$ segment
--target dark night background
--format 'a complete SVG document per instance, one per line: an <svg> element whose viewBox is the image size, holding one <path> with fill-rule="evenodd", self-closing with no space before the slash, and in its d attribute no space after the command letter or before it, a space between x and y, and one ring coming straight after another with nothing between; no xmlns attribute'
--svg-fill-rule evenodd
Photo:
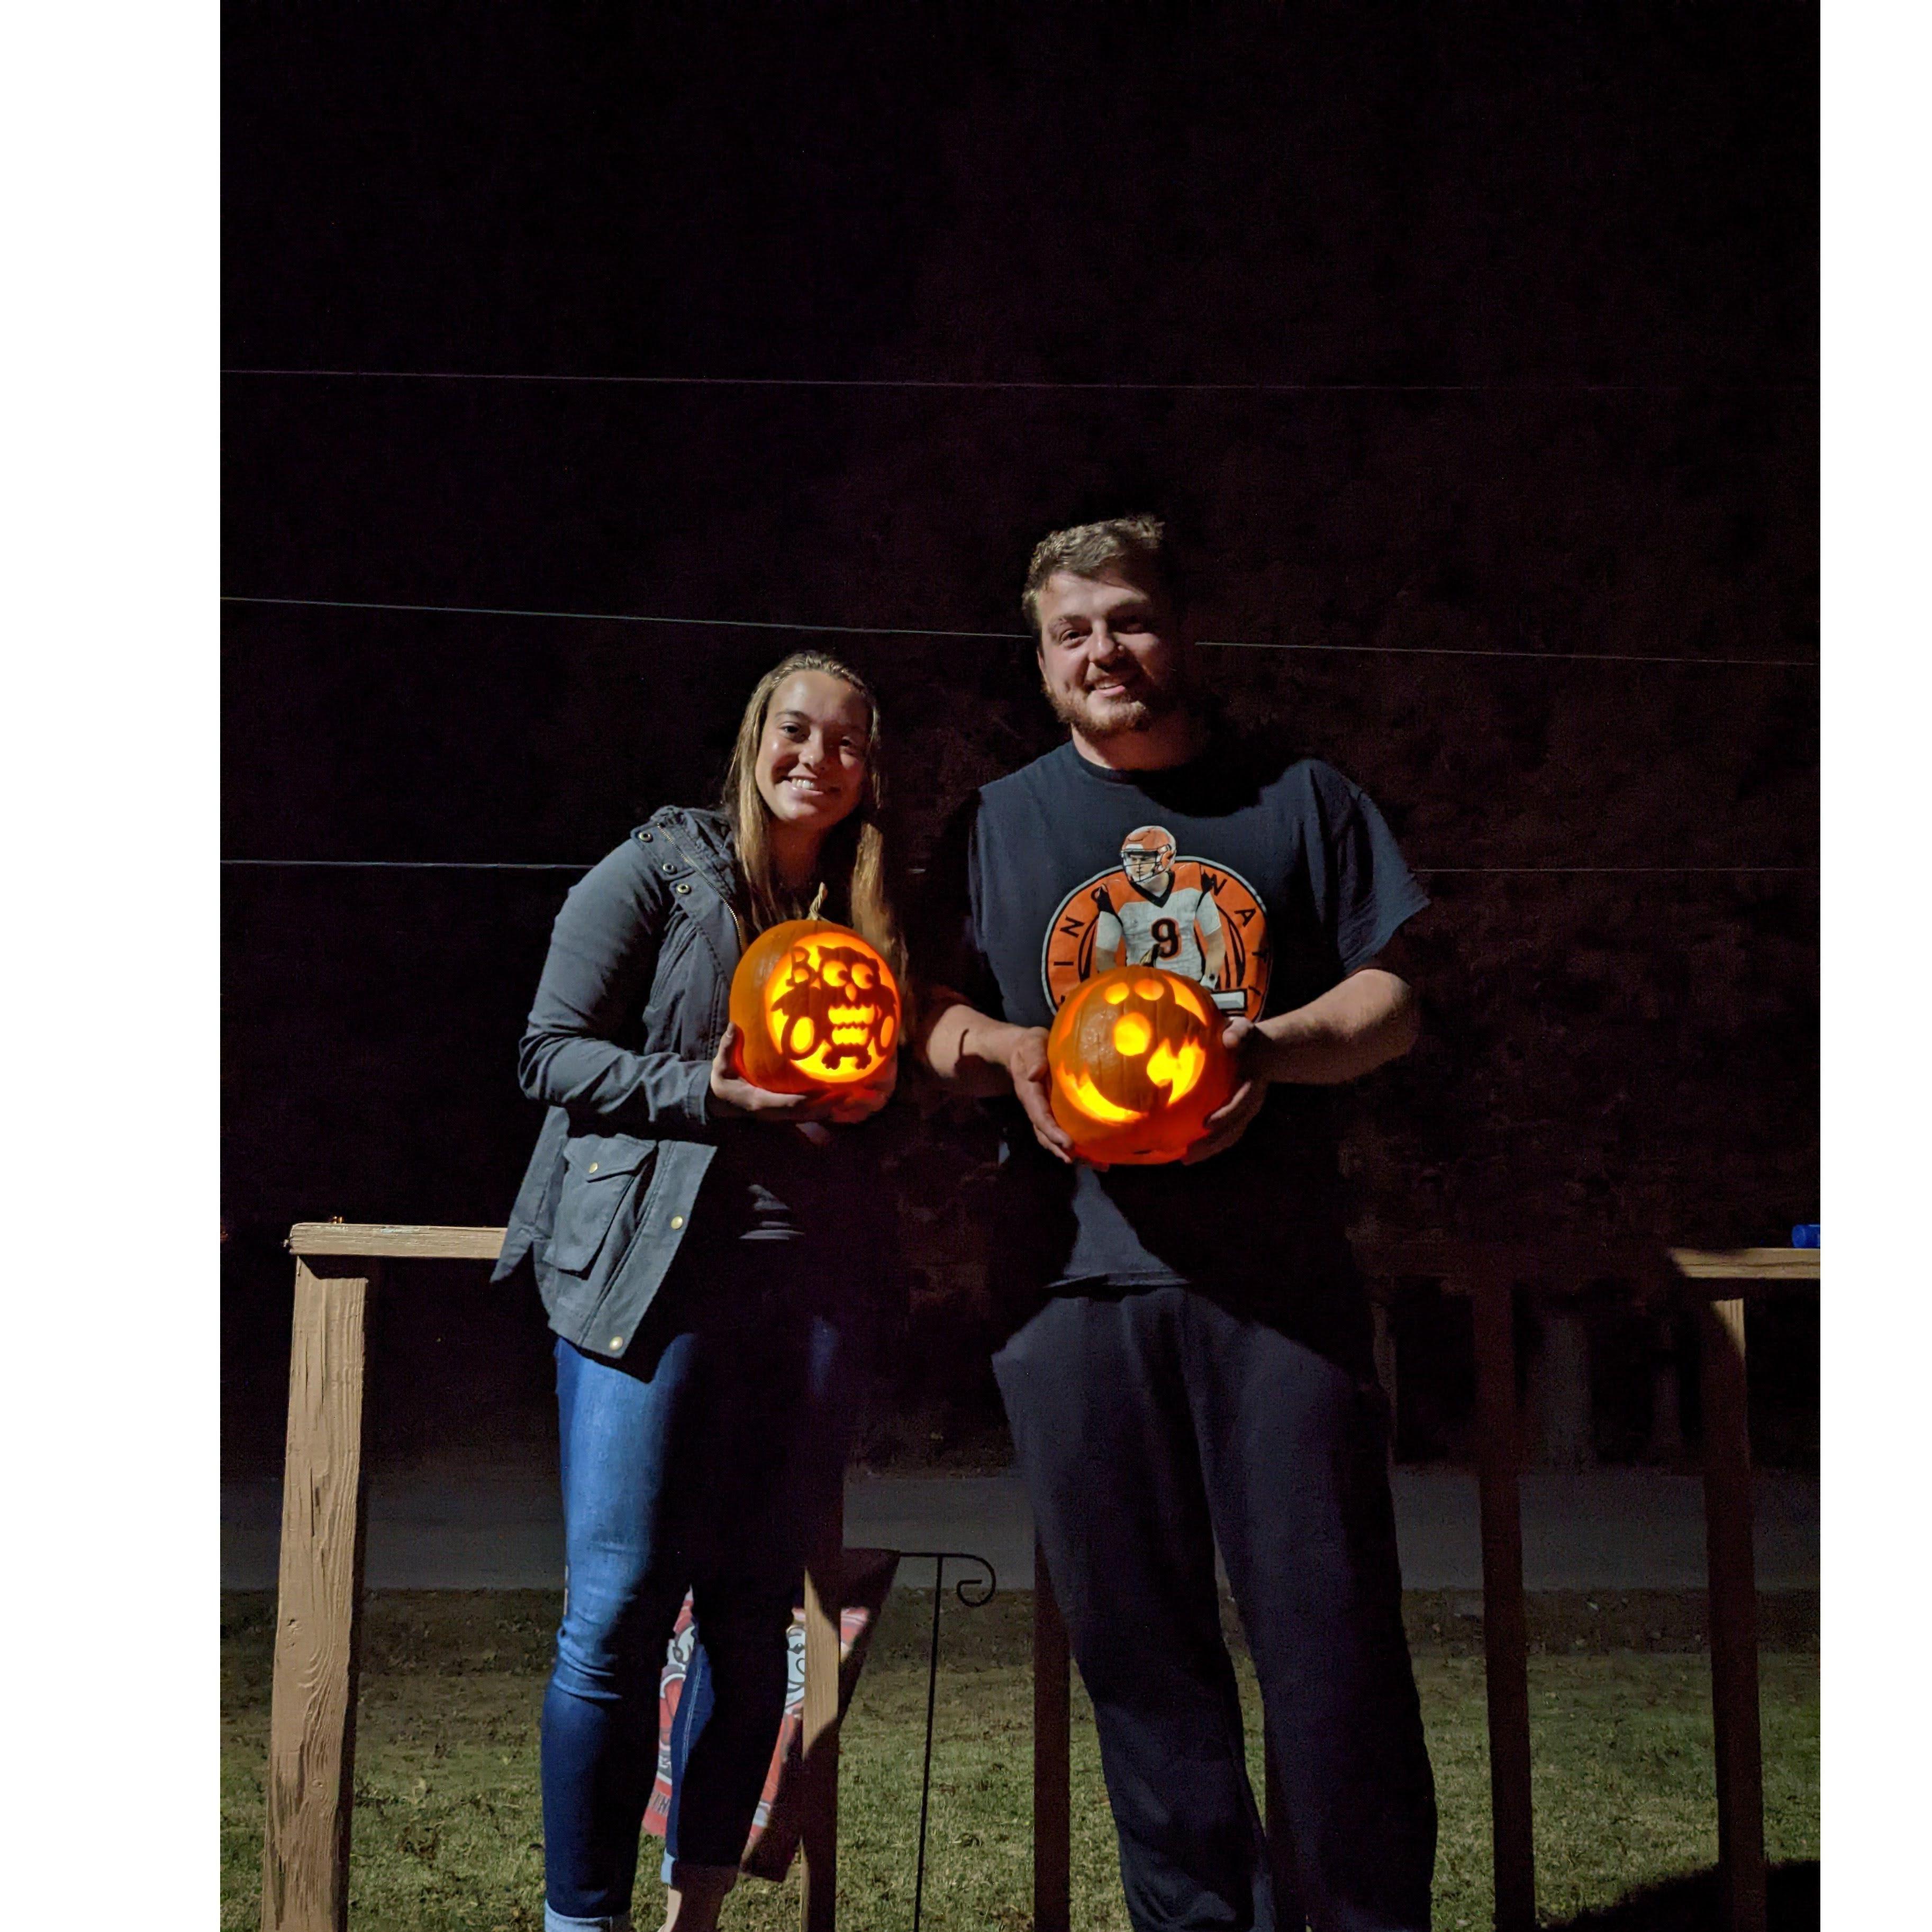
<svg viewBox="0 0 1932 1932"><path fill-rule="evenodd" d="M1002 10L860 5L586 10L230 10L224 74L225 364L231 369L740 379L692 385L232 374L224 382L224 588L230 595L882 627L835 642L881 689L904 862L967 789L1054 742L1022 644L891 633L890 627L1010 632L1028 548L1049 526L1126 508L1166 510L1205 567L1210 637L1294 647L1206 653L1231 711L1339 764L1381 802L1436 901L1420 945L1427 1036L1353 1101L1349 1159L1364 1230L1736 1245L1777 1241L1817 1211L1818 710L1815 672L1720 659L1816 660L1818 639L1816 11L1776 4L1313 10L1261 5ZM287 1336L286 1226L298 1218L500 1223L538 1121L514 1084L514 1047L568 872L229 868L224 871L224 1438L231 1466L278 1454ZM748 686L796 638L782 631L232 604L224 606L227 858L590 862L657 803L710 798ZM538 1435L549 1426L541 1313L469 1268L397 1268L375 1346L378 1452ZM985 1427L970 1134L908 1118L896 1174L908 1244L897 1373L879 1402L919 1447ZM1816 1310L1775 1311L1753 1330L1762 1454L1801 1463L1815 1454ZM1456 1454L1462 1343L1426 1294L1403 1312L1406 1455ZM1602 1306L1592 1317L1600 1453L1642 1454L1652 1332Z"/></svg>

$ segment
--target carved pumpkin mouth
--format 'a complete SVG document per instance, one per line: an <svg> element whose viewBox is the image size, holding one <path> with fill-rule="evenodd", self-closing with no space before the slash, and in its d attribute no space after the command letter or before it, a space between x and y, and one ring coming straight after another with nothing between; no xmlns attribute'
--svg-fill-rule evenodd
<svg viewBox="0 0 1932 1932"><path fill-rule="evenodd" d="M1092 1119L1109 1124L1123 1124L1146 1118L1144 1112L1123 1107L1106 1099L1095 1087L1091 1076L1084 1068L1073 1078L1063 1068L1054 1069L1055 1078L1072 1105Z"/></svg>
<svg viewBox="0 0 1932 1932"><path fill-rule="evenodd" d="M827 1015L834 1039L842 1043L859 1043L868 1038L874 1030L884 1031L890 1024L888 1018L879 1007L871 1006L834 1006L830 1008Z"/></svg>

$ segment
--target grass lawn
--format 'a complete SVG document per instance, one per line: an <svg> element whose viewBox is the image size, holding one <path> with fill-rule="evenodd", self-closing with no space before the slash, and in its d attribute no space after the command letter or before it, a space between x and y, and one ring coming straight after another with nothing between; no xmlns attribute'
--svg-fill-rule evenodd
<svg viewBox="0 0 1932 1932"><path fill-rule="evenodd" d="M536 1932L542 1921L541 1822L536 1774L537 1717L557 1609L554 1597L537 1592L376 1593L366 1609L350 1918L358 1932ZM1712 1865L1716 1856L1707 1659L1698 1652L1700 1599L1640 1593L1532 1599L1531 1664L1540 1916L1564 1924L1644 1887ZM946 1606L924 1916L934 1932L1030 1926L1030 1596L1012 1592L976 1611ZM894 1594L843 1734L840 1922L856 1932L884 1932L910 1924L930 1593ZM1417 1592L1406 1604L1442 1819L1435 1901L1438 1932L1488 1927L1490 1915L1487 1766L1480 1632L1469 1600ZM224 1597L221 1926L228 1932L257 1926L273 1604L265 1594ZM1819 1858L1819 1734L1816 1599L1765 1600L1762 1697L1768 1852L1774 1862ZM1127 1932L1090 1713L1076 1678L1073 1741L1073 1924L1087 1932ZM796 1927L796 1874L782 1888L746 1880L728 1905L724 1924L741 1932ZM1250 1714L1251 1774L1260 1790L1258 1701L1244 1652L1237 1648ZM640 1932L656 1928L658 1895L649 1849L635 1907Z"/></svg>

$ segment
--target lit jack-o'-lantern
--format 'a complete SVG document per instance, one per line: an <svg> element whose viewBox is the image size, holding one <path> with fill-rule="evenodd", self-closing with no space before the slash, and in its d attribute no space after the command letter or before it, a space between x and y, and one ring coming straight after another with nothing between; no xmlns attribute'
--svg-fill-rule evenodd
<svg viewBox="0 0 1932 1932"><path fill-rule="evenodd" d="M1178 1160L1202 1135L1203 1123L1229 1099L1237 1083L1234 1065L1220 1038L1226 1023L1193 980L1156 968L1131 965L1090 978L1071 991L1055 1016L1048 1042L1053 1114L1082 1156L1105 1164L1157 1164Z"/></svg>
<svg viewBox="0 0 1932 1932"><path fill-rule="evenodd" d="M741 1071L751 1084L776 1093L806 1093L850 1086L878 1076L896 1048L902 1026L900 994L892 973L878 951L860 935L832 922L806 919L769 928L746 950L734 975L728 1010L741 1035Z"/></svg>

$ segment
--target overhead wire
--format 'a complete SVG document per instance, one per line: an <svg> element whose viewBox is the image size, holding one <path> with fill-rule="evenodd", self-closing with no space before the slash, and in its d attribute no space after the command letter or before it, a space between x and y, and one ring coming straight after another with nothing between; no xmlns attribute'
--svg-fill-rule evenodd
<svg viewBox="0 0 1932 1932"><path fill-rule="evenodd" d="M1819 387L1816 382L1431 382L1157 380L1005 378L835 377L246 367L230 367L218 372L224 377L711 388L764 388L958 392L1197 393L1250 394L1672 394L1690 393L1811 393Z"/></svg>
<svg viewBox="0 0 1932 1932"><path fill-rule="evenodd" d="M1432 877L1451 875L1623 874L1816 874L1818 866L1744 864L1705 866L1412 866L1413 872ZM430 870L498 872L588 872L596 862L521 862L268 858L224 858L218 862L227 867L291 869Z"/></svg>
<svg viewBox="0 0 1932 1932"><path fill-rule="evenodd" d="M894 625L854 625L800 621L692 616L618 612L594 612L512 607L477 607L382 601L222 594L221 602L242 605L614 623L675 628L729 628L819 634L884 637L902 636L1025 644L1030 640L1024 633ZM1433 646L1386 645L1217 639L1201 640L1201 648L1299 652L1517 659L1713 667L1819 670L1820 660Z"/></svg>

